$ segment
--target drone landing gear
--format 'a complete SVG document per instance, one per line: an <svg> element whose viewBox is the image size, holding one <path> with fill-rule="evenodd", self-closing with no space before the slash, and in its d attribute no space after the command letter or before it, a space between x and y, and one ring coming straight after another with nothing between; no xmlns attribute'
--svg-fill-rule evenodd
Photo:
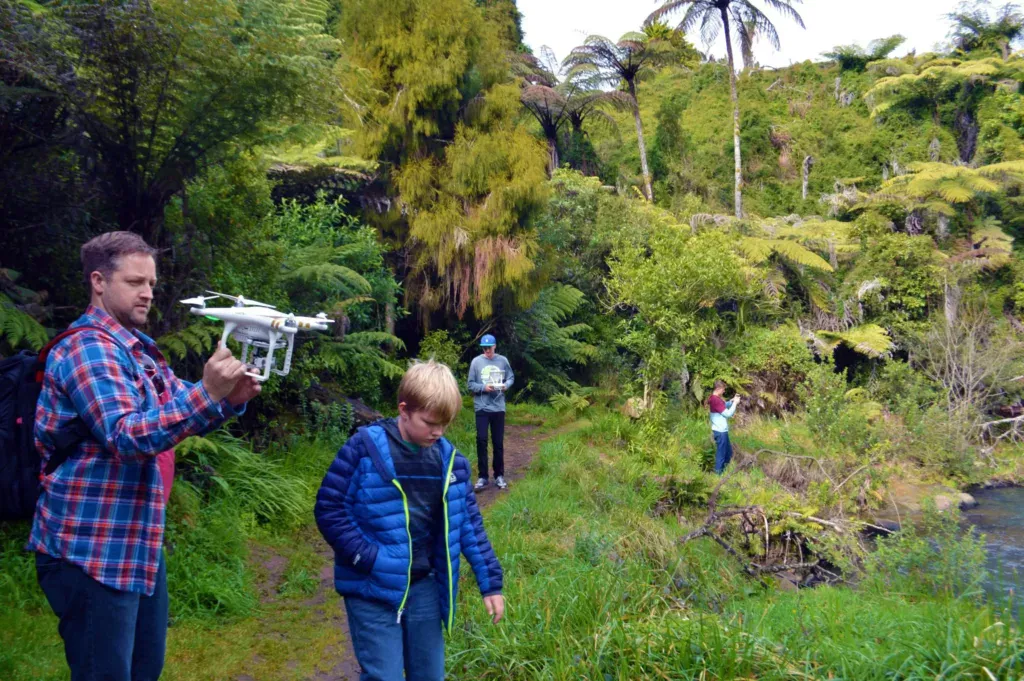
<svg viewBox="0 0 1024 681"><path fill-rule="evenodd" d="M287 333L287 342L281 338L286 334L271 331L268 341L249 339L243 343L241 361L245 364L251 363L258 371L245 373L261 382L268 380L272 372L283 377L289 373L293 350L294 335ZM286 347L286 353L283 365L280 369L274 363L274 350Z"/></svg>

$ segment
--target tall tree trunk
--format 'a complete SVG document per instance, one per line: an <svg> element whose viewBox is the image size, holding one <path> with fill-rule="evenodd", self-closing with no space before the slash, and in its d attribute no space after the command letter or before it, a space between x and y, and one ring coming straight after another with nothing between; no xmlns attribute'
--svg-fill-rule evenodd
<svg viewBox="0 0 1024 681"><path fill-rule="evenodd" d="M957 134L957 144L961 162L968 164L973 160L977 147L977 142L980 129L976 116L972 113L971 100L974 87L968 81L962 88L958 107L953 124Z"/></svg>
<svg viewBox="0 0 1024 681"><path fill-rule="evenodd" d="M394 337L396 328L396 310L394 302L388 301L385 305L384 331L388 334ZM391 342L389 341L385 343L385 345L389 352L394 349Z"/></svg>
<svg viewBox="0 0 1024 681"><path fill-rule="evenodd" d="M735 184L734 198L735 206L735 215L738 219L743 217L742 204L742 189L743 183L740 138L740 114L736 75L733 50L730 32L729 16L727 11L723 6L721 13L726 44L730 79L731 98L733 106L734 160Z"/></svg>
<svg viewBox="0 0 1024 681"><path fill-rule="evenodd" d="M639 150L647 200L653 202L653 194L645 144L639 106L637 97L635 83L629 82L629 88L633 101L633 110L638 140Z"/></svg>
<svg viewBox="0 0 1024 681"><path fill-rule="evenodd" d="M802 182L802 196L803 200L807 200L809 187L809 177L811 169L815 162L815 159L809 155L805 157L802 166L803 173Z"/></svg>
<svg viewBox="0 0 1024 681"><path fill-rule="evenodd" d="M559 166L559 156L557 148L557 137L548 137L549 159L549 177Z"/></svg>

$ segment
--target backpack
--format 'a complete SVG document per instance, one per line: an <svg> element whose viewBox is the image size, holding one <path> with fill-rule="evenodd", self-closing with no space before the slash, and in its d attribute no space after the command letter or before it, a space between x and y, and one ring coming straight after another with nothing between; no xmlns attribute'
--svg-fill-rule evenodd
<svg viewBox="0 0 1024 681"><path fill-rule="evenodd" d="M91 330L110 336L109 332L97 327L82 326L66 330L52 340L37 354L30 351L22 351L0 361L0 520L30 519L34 513L42 475L52 474L68 457L78 444L89 436L88 429L80 419L75 419L68 428L56 434L54 438L57 448L48 461L45 471L41 470L41 459L35 445L34 428L37 402L41 392L47 359L53 348L64 339L80 331Z"/></svg>

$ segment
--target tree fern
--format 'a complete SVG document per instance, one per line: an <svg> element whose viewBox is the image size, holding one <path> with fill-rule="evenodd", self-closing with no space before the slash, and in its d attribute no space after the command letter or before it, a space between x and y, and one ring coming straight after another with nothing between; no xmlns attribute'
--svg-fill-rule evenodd
<svg viewBox="0 0 1024 681"><path fill-rule="evenodd" d="M364 331L348 334L345 338L345 343L365 348L370 347L375 347L383 345L389 345L399 350L405 350L405 343L399 338L391 334L380 331Z"/></svg>
<svg viewBox="0 0 1024 681"><path fill-rule="evenodd" d="M872 358L886 357L893 347L893 343L887 331L878 325L872 324L866 324L841 332L822 330L815 332L814 339L817 345L825 351L831 353L841 344L846 345L857 352Z"/></svg>
<svg viewBox="0 0 1024 681"><path fill-rule="evenodd" d="M514 334L522 344L522 358L533 373L545 377L534 382L533 389L541 394L550 394L559 388L559 380L567 380L567 370L574 365L585 365L597 356L598 348L582 338L593 330L587 323L563 324L578 311L585 301L585 295L576 288L562 284L554 284L542 290L536 302L527 310L517 315L513 322Z"/></svg>
<svg viewBox="0 0 1024 681"><path fill-rule="evenodd" d="M30 315L17 308L11 300L0 293L0 342L13 349L17 349L23 347L38 351L48 341L49 336L45 328L34 318Z"/></svg>
<svg viewBox="0 0 1024 681"><path fill-rule="evenodd" d="M405 367L388 359L380 346L388 344L404 349L402 341L393 335L382 332L361 332L348 335L344 341L326 341L320 344L316 354L311 360L313 364L334 372L342 373L354 370L374 370L382 376L392 379L400 378L405 373Z"/></svg>
<svg viewBox="0 0 1024 681"><path fill-rule="evenodd" d="M965 262L973 264L985 270L994 270L1009 264L1012 260L1014 238L1003 231L1001 221L991 216L982 221L982 226L973 230L971 239L968 248L950 258L951 263Z"/></svg>
<svg viewBox="0 0 1024 681"><path fill-rule="evenodd" d="M773 254L799 269L805 267L818 273L830 273L834 271L830 264L812 251L794 241L783 239L767 239L756 237L740 237L736 243L737 249L751 262L760 264L768 261ZM778 299L785 287L785 277L766 276L763 272L758 272L758 277L763 276L767 286L765 290L770 299ZM813 281L801 281L814 303L827 309L827 297L818 294L823 285Z"/></svg>
<svg viewBox="0 0 1024 681"><path fill-rule="evenodd" d="M183 360L190 355L197 356L205 356L211 353L222 332L217 326L196 322L183 329L165 334L157 339L158 346L170 357L177 360Z"/></svg>
<svg viewBox="0 0 1024 681"><path fill-rule="evenodd" d="M824 272L834 272L833 267L825 260L812 251L793 241L781 239L771 241L774 252L792 264L798 265Z"/></svg>
<svg viewBox="0 0 1024 681"><path fill-rule="evenodd" d="M358 294L368 294L373 288L364 277L354 270L346 266L328 262L319 263L299 266L283 275L282 279L286 285L293 288L298 287L314 287L329 293Z"/></svg>

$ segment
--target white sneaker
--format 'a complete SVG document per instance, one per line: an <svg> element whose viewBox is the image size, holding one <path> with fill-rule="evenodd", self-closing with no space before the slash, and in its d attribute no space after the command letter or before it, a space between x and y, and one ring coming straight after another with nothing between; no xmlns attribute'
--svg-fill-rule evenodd
<svg viewBox="0 0 1024 681"><path fill-rule="evenodd" d="M474 490L479 490L483 489L488 486L489 483L487 478L480 477L477 481L474 486Z"/></svg>
<svg viewBox="0 0 1024 681"><path fill-rule="evenodd" d="M495 485L500 489L507 489L508 485L504 479L504 477L499 475L495 479Z"/></svg>

